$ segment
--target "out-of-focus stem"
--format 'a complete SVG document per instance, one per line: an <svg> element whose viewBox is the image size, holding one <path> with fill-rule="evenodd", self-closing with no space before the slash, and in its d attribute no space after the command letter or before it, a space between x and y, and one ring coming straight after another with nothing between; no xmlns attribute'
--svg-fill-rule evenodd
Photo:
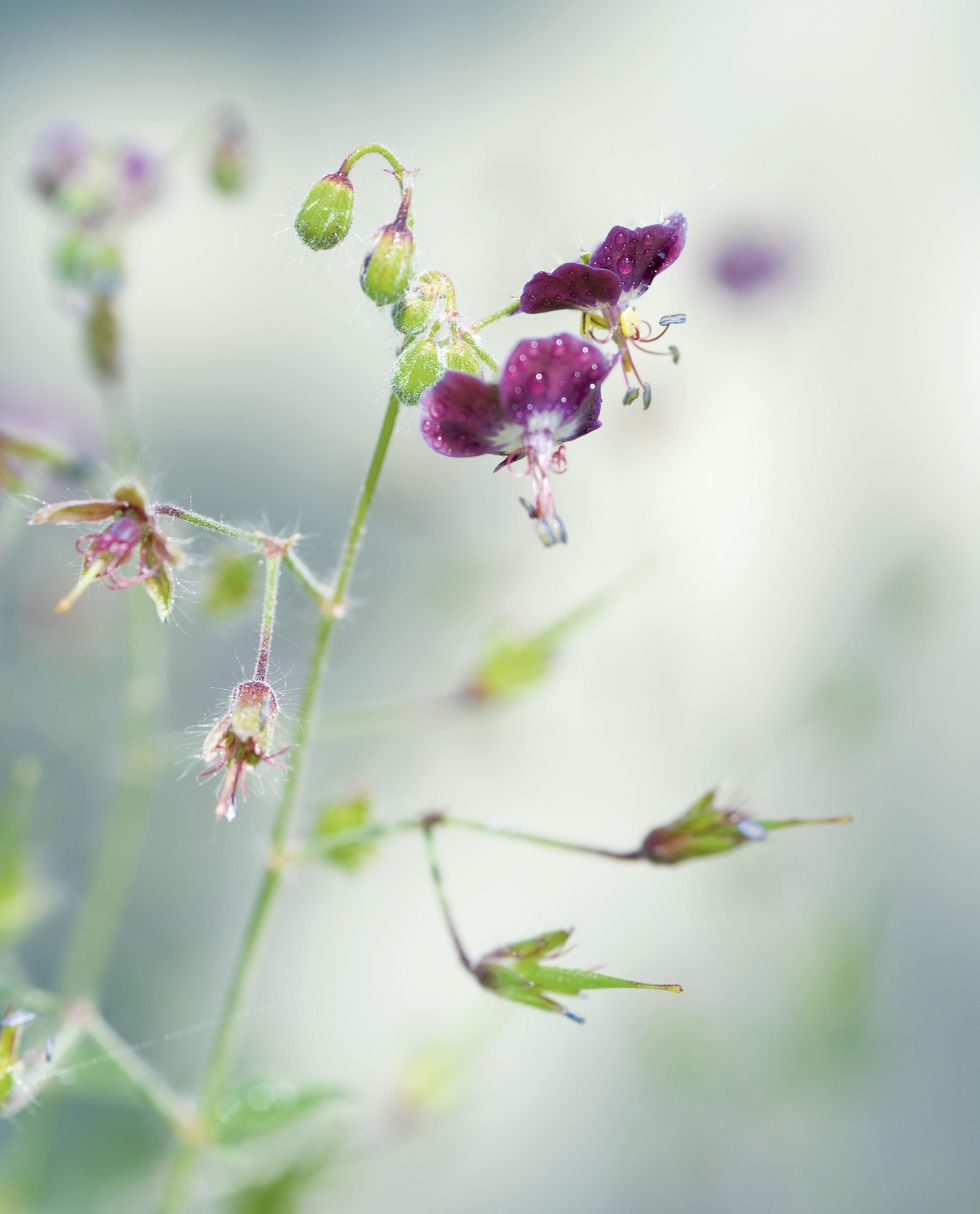
<svg viewBox="0 0 980 1214"><path fill-rule="evenodd" d="M443 918L460 962L466 970L472 972L473 966L464 947L449 905L435 848L433 837L433 829L439 819L435 814L432 821L423 820L420 824L423 834L430 874Z"/></svg>
<svg viewBox="0 0 980 1214"><path fill-rule="evenodd" d="M369 513L393 435L399 407L398 398L390 396L366 475L344 542L332 594L332 610L318 619L304 696L299 711L290 768L270 836L270 857L281 853L296 804L320 683L337 619L342 615ZM237 954L212 1047L203 1076L198 1107L202 1118L206 1120L225 1083L233 1060L242 1006L258 956L260 943L283 874L282 864L270 862L263 873ZM175 1214L183 1208L201 1144L188 1142L177 1147L160 1208L160 1214Z"/></svg>
<svg viewBox="0 0 980 1214"><path fill-rule="evenodd" d="M470 325L470 332L476 332L499 320L513 315L519 310L520 304L519 300L515 300L506 306L476 322Z"/></svg>

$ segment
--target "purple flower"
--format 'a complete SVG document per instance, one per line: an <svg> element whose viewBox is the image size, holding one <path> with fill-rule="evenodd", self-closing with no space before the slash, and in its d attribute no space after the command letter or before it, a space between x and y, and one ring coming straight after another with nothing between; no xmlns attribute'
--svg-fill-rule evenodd
<svg viewBox="0 0 980 1214"><path fill-rule="evenodd" d="M622 366L629 386L631 373L644 392L644 403L649 405L649 390L637 370L633 356L635 350L654 353L643 348L664 336L671 324L684 322L682 314L661 319L661 332L654 335L649 323L641 320L632 305L650 286L656 276L673 264L684 248L687 224L683 215L675 212L663 223L632 230L621 226L613 227L588 260L564 263L551 272L539 271L524 286L520 301L520 311L535 314L570 308L584 312L582 334L602 340L612 339L622 352ZM634 400L639 390L631 389L626 400Z"/></svg>
<svg viewBox="0 0 980 1214"><path fill-rule="evenodd" d="M612 367L599 350L587 341L565 334L550 338L521 341L505 360L499 384L488 384L473 375L449 370L421 399L421 428L424 439L437 453L457 458L493 454L505 457L497 467L511 467L525 457L534 492L533 505L523 501L530 517L537 521L539 535L547 547L567 539L565 528L554 507L549 474L563 472L567 464L563 445L600 427L601 385Z"/></svg>

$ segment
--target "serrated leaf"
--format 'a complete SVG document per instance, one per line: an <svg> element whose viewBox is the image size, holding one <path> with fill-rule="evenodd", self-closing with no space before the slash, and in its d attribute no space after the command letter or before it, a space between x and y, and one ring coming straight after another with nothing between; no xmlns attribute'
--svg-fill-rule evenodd
<svg viewBox="0 0 980 1214"><path fill-rule="evenodd" d="M254 1081L243 1085L216 1100L211 1120L216 1142L222 1146L233 1146L274 1132L315 1113L328 1104L340 1099L344 1093L334 1086L319 1086L297 1089L287 1084L275 1084L262 1081Z"/></svg>
<svg viewBox="0 0 980 1214"><path fill-rule="evenodd" d="M331 804L321 809L314 825L313 836L319 839L328 839L332 836L339 836L366 826L370 818L370 803L366 796L358 796L348 800ZM321 853L326 861L347 872L354 872L370 860L374 853L376 845L367 840L342 844Z"/></svg>
<svg viewBox="0 0 980 1214"><path fill-rule="evenodd" d="M249 599L255 586L259 562L258 554L251 552L231 552L221 555L212 565L205 600L206 608L215 613L227 613L242 607Z"/></svg>

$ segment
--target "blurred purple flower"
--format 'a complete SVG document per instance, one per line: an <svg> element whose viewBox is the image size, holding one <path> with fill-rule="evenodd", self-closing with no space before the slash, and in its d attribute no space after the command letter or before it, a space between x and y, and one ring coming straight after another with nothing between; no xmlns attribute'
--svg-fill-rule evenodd
<svg viewBox="0 0 980 1214"><path fill-rule="evenodd" d="M546 546L567 542L565 527L555 510L549 475L566 469L565 444L600 427L601 386L612 365L593 344L566 334L551 338L520 341L504 362L500 384L488 384L475 376L450 370L421 399L421 428L424 439L435 452L455 458L491 454L504 456L498 467L512 467L525 457L534 495L533 503L523 502Z"/></svg>
<svg viewBox="0 0 980 1214"><path fill-rule="evenodd" d="M748 295L764 291L784 280L789 269L790 260L785 246L776 241L755 237L740 237L729 242L716 257L712 267L713 278L722 286L735 294Z"/></svg>
<svg viewBox="0 0 980 1214"><path fill-rule="evenodd" d="M162 168L160 158L143 146L133 144L122 147L118 154L117 169L120 186L120 205L124 211L135 211L149 204L158 196L161 184Z"/></svg>
<svg viewBox="0 0 980 1214"><path fill-rule="evenodd" d="M89 153L89 143L84 133L75 125L63 121L42 131L35 142L30 173L31 185L45 199L53 198L71 177L76 175L85 163Z"/></svg>

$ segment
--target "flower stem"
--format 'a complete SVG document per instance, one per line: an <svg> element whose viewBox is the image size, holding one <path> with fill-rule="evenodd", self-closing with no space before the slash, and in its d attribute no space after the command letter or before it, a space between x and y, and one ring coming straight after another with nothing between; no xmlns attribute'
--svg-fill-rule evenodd
<svg viewBox="0 0 980 1214"><path fill-rule="evenodd" d="M292 541L278 540L259 531L251 531L185 508L169 504L158 504L153 507L153 514L171 518L250 545L254 547L268 550L270 545L281 544L283 564L323 610L330 610L330 590L320 582L301 558L292 551Z"/></svg>
<svg viewBox="0 0 980 1214"><path fill-rule="evenodd" d="M360 146L347 156L340 166L340 174L348 175L354 164L364 157L370 154L377 154L384 158L391 166L400 187L404 187L405 168L392 151L377 142Z"/></svg>
<svg viewBox="0 0 980 1214"><path fill-rule="evenodd" d="M254 675L255 681L266 682L276 610L279 581L282 564L282 552L269 554L266 559L266 572L265 591L259 645Z"/></svg>
<svg viewBox="0 0 980 1214"><path fill-rule="evenodd" d="M332 595L333 610L318 619L306 686L299 711L290 768L270 836L270 856L281 853L295 807L320 684L336 621L343 613L343 607L371 507L395 427L399 405L397 397L391 395L344 543ZM218 1027L204 1071L198 1105L202 1117L207 1118L226 1081L233 1060L243 1001L259 954L259 947L272 904L282 879L282 866L269 862L257 890L229 982ZM159 1214L176 1214L183 1207L201 1145L195 1141L182 1143L175 1154Z"/></svg>
<svg viewBox="0 0 980 1214"><path fill-rule="evenodd" d="M422 820L419 824L422 828L430 874L443 918L461 964L469 972L473 972L473 966L467 954L452 915L445 889L433 839L434 827L442 821L441 816L434 814L431 818Z"/></svg>
<svg viewBox="0 0 980 1214"><path fill-rule="evenodd" d="M81 1022L86 1034L116 1066L142 1096L146 1102L170 1127L178 1137L194 1137L197 1131L194 1107L177 1094L104 1019L94 1007L86 1007L81 1014Z"/></svg>
<svg viewBox="0 0 980 1214"><path fill-rule="evenodd" d="M520 300L514 300L505 307L470 325L470 332L476 332L499 320L513 315L519 310L520 304Z"/></svg>

